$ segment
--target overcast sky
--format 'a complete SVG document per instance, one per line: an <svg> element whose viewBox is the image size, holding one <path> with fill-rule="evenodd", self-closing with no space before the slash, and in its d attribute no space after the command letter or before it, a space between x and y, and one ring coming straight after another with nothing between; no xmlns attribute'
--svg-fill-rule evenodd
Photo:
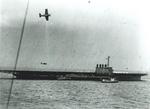
<svg viewBox="0 0 150 109"><path fill-rule="evenodd" d="M20 67L24 69L28 68L35 69L46 69L44 70L53 69L95 69L96 64L106 63L106 57L109 56L111 57L110 65L117 69L126 70L124 69L135 70L145 70L150 71L150 29L150 16L149 11L150 9L149 4L150 4L149 0L90 0L90 4L87 0L29 0L29 6L25 28L19 59L17 67ZM25 11L27 4L27 0L0 0L0 11L1 9L0 18L0 67L14 67L17 49L24 17ZM48 22L43 18L39 18L39 13L43 13L46 7L51 15L51 16ZM41 65L41 62L46 62L48 65Z"/></svg>

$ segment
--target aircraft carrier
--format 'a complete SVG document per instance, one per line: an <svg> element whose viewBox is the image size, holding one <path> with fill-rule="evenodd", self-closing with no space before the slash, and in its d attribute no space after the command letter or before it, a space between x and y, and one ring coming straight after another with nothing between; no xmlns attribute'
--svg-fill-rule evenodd
<svg viewBox="0 0 150 109"><path fill-rule="evenodd" d="M110 67L105 64L97 64L95 70L95 71L77 71L30 71L20 70L14 71L14 73L13 74L16 79L41 79L58 80L86 80L101 81L103 79L114 78L119 81L139 81L141 80L141 76L143 76L147 75L146 73L134 72L123 72L114 71L112 67Z"/></svg>

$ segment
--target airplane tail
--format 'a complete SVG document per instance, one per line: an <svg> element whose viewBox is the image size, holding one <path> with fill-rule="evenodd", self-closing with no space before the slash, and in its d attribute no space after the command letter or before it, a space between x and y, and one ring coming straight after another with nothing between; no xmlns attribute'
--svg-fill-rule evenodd
<svg viewBox="0 0 150 109"><path fill-rule="evenodd" d="M41 17L41 13L39 13L39 17Z"/></svg>

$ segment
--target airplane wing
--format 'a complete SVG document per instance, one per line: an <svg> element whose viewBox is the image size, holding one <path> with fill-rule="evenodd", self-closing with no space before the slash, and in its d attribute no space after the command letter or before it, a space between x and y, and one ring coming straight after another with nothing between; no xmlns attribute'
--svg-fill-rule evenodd
<svg viewBox="0 0 150 109"><path fill-rule="evenodd" d="M48 22L49 19L49 16L45 16L45 18Z"/></svg>
<svg viewBox="0 0 150 109"><path fill-rule="evenodd" d="M45 9L45 14L48 14L48 9Z"/></svg>

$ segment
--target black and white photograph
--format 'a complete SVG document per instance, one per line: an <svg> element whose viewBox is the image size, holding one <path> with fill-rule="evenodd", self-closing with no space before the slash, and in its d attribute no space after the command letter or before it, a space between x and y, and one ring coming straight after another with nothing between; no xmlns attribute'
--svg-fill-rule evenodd
<svg viewBox="0 0 150 109"><path fill-rule="evenodd" d="M0 0L0 109L150 109L150 0Z"/></svg>

